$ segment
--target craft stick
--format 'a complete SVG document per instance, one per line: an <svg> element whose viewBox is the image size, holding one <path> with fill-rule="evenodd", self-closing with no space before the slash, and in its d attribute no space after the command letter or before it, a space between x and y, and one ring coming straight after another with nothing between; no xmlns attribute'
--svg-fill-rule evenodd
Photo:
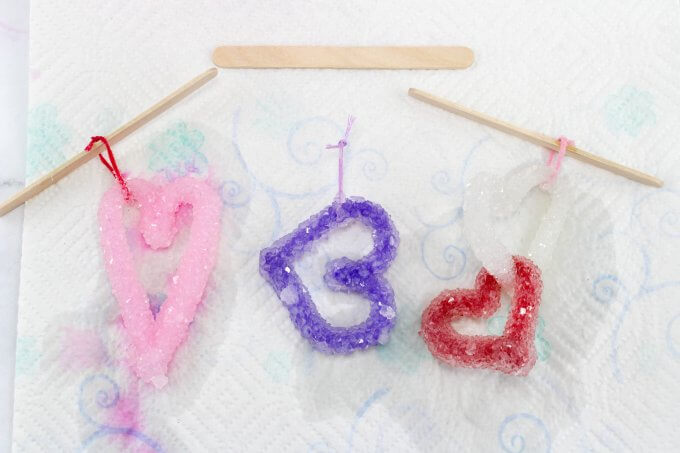
<svg viewBox="0 0 680 453"><path fill-rule="evenodd" d="M218 72L217 68L212 68L193 79L154 105L111 133L106 138L111 145L120 141L173 106L216 76ZM0 216L3 216L63 178L87 162L99 155L105 148L101 143L97 143L90 152L83 151L77 154L44 176L32 183L0 205Z"/></svg>
<svg viewBox="0 0 680 453"><path fill-rule="evenodd" d="M466 118L544 147L557 151L560 149L558 140L534 131L528 130L463 106L414 88L410 88L408 94L416 99ZM570 144L567 148L567 153L573 157L590 164L640 183L656 187L663 187L663 181L655 177L604 158L595 155Z"/></svg>
<svg viewBox="0 0 680 453"><path fill-rule="evenodd" d="M474 60L474 54L469 48L454 46L395 46L351 47L329 46L223 46L215 49L212 62L217 66L226 68L303 68L340 69L461 69L469 67Z"/></svg>

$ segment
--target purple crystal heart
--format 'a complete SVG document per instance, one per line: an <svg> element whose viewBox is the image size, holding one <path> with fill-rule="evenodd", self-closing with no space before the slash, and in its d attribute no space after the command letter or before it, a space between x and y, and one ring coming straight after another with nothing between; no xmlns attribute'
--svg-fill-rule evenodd
<svg viewBox="0 0 680 453"><path fill-rule="evenodd" d="M351 197L342 202L336 201L298 226L296 230L274 242L271 246L262 250L260 254L260 273L272 286L283 304L288 310L292 321L301 334L316 348L327 353L347 353L379 344L385 344L396 321L396 309L393 290L383 275L395 257L399 241L398 233L386 211L380 205L358 197ZM352 260L345 257L327 262L324 278L326 284L331 290L357 294L369 300L371 306L368 318L361 323L350 327L333 327L319 313L308 291L294 269L294 262L302 256L308 248L309 244L324 237L333 229L353 219L357 220L373 230L373 249L369 254L358 260Z"/></svg>

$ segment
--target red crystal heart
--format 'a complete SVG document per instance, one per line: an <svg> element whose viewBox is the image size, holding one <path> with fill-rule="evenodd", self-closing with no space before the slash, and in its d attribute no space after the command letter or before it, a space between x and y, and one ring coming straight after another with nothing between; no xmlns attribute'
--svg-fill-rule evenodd
<svg viewBox="0 0 680 453"><path fill-rule="evenodd" d="M515 267L512 302L503 334L499 336L477 335L464 335L457 332L451 324L452 321L466 317L487 318L494 314L500 307L501 286L495 278L482 268L477 277L474 289L445 290L431 302L422 315L420 332L432 354L440 360L452 365L476 368L491 368L508 374L527 375L536 361L534 338L542 289L541 273L538 267L528 258L516 256L513 259Z"/></svg>

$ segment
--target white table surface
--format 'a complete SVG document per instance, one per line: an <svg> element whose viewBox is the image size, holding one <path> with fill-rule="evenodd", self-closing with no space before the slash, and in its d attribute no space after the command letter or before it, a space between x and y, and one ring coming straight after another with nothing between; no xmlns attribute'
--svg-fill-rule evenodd
<svg viewBox="0 0 680 453"><path fill-rule="evenodd" d="M0 200L3 200L23 186L26 144L26 128L28 85L28 36L29 4L28 0L1 0L0 5ZM0 452L10 452L17 309L20 266L23 207L0 218Z"/></svg>

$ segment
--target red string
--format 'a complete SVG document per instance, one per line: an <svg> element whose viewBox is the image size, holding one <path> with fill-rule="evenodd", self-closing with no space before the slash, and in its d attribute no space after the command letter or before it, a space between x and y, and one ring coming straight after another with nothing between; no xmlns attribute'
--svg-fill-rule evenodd
<svg viewBox="0 0 680 453"><path fill-rule="evenodd" d="M91 151L94 145L98 142L102 142L106 148L109 158L108 162L100 152L99 156L100 160L111 173L121 186L125 196L125 200L129 202L132 198L132 195L117 165L113 152L107 139L102 136L93 136L89 144L85 147L85 151L87 152Z"/></svg>

